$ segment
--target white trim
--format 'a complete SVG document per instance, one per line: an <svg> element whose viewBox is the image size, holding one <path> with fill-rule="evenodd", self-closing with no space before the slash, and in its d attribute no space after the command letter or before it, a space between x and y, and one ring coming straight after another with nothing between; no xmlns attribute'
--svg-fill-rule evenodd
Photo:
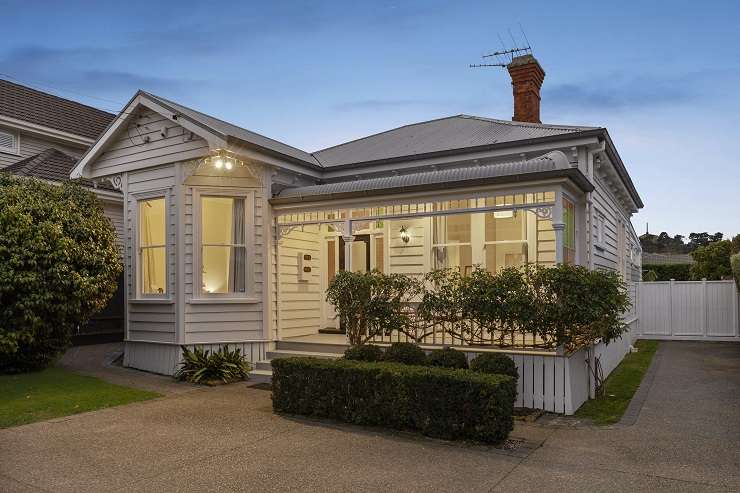
<svg viewBox="0 0 740 493"><path fill-rule="evenodd" d="M89 147L94 141L94 139L55 129L45 126L18 119L0 115L0 124L12 127L17 130L30 133L63 143L75 145L84 148Z"/></svg>
<svg viewBox="0 0 740 493"><path fill-rule="evenodd" d="M203 300L212 300L217 304L219 300L240 299L256 299L254 281L254 271L255 253L254 248L255 226L254 209L255 193L253 189L237 188L229 188L192 186L193 208L193 291L191 302L199 303ZM202 208L201 199L205 196L211 196L233 198L243 198L245 203L245 241L244 245L245 251L246 272L245 293L203 293L202 288L202 261L201 257L202 241L201 232L202 216Z"/></svg>
<svg viewBox="0 0 740 493"><path fill-rule="evenodd" d="M171 204L170 196L171 192L171 188L164 188L138 193L130 194L135 202L132 233L133 252L132 257L132 276L135 282L134 291L135 299L130 299L129 303L146 300L166 301L173 302L170 283L169 254L169 215ZM165 203L165 241L164 245L165 251L165 291L162 295L156 294L146 294L142 293L141 278L141 266L139 237L140 233L140 202L146 200L155 200L157 199L164 199Z"/></svg>
<svg viewBox="0 0 740 493"><path fill-rule="evenodd" d="M207 294L201 295L208 297L196 298L192 298L186 303L191 304L254 304L262 302L261 298L251 297L233 297L234 293L228 293L227 296L205 295Z"/></svg>
<svg viewBox="0 0 740 493"><path fill-rule="evenodd" d="M0 153L12 155L16 156L20 156L20 132L16 129L12 128L0 127L0 132L5 133L13 138L14 148L6 147L0 147Z"/></svg>

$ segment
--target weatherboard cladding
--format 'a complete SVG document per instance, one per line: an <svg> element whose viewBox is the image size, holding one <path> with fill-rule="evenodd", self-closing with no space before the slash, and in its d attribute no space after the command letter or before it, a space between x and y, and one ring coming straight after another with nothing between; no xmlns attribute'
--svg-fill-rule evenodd
<svg viewBox="0 0 740 493"><path fill-rule="evenodd" d="M331 183L284 189L275 199L281 199L329 196L348 193L361 193L382 190L390 190L444 184L451 184L465 182L472 182L500 177L524 175L566 169L570 168L567 158L561 151L554 151L540 157L523 161L459 168L454 168L350 181Z"/></svg>
<svg viewBox="0 0 740 493"><path fill-rule="evenodd" d="M0 115L65 132L93 139L97 138L115 118L113 114L88 106L56 96L39 91L5 80L0 79Z"/></svg>

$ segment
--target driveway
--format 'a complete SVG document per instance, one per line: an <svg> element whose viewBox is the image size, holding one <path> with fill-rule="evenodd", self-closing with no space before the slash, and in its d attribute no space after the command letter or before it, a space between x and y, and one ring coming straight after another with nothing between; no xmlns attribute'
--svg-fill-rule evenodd
<svg viewBox="0 0 740 493"><path fill-rule="evenodd" d="M740 344L669 342L660 345L651 387L633 425L596 428L568 419L554 419L542 424L518 425L513 434L523 445L511 451L450 443L409 435L272 415L269 392L242 384L172 393L159 399L0 431L0 491L248 491L398 491L659 491L740 491Z"/></svg>

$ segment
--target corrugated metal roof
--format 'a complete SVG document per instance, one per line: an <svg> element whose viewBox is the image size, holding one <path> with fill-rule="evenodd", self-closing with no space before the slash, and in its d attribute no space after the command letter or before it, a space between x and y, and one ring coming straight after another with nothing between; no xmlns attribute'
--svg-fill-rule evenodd
<svg viewBox="0 0 740 493"><path fill-rule="evenodd" d="M459 185L463 182L479 182L493 178L517 176L561 170L570 169L567 157L560 151L554 151L539 157L523 161L459 168L453 168L381 177L359 180L339 182L284 189L275 197L278 201L282 199L302 199L307 198L316 199L343 194L364 194L375 191L389 192L417 187L437 185Z"/></svg>
<svg viewBox="0 0 740 493"><path fill-rule="evenodd" d="M153 94L149 93L144 93L148 96L166 106L171 107L186 117L196 121L218 133L226 137L232 137L243 141L278 153L302 162L316 166L321 166L312 154L267 137L226 122Z"/></svg>
<svg viewBox="0 0 740 493"><path fill-rule="evenodd" d="M0 79L0 115L16 119L93 139L97 138L113 119L115 115L83 104L40 91L5 80Z"/></svg>
<svg viewBox="0 0 740 493"><path fill-rule="evenodd" d="M370 162L394 158L496 144L593 130L597 127L583 127L539 124L498 120L466 115L459 115L405 126L318 151L313 154L323 166L329 167L347 164Z"/></svg>
<svg viewBox="0 0 740 493"><path fill-rule="evenodd" d="M18 176L31 177L51 181L60 182L69 180L70 173L78 161L75 157L70 156L54 148L49 148L40 153L9 165L1 170ZM117 191L107 183L103 182L98 184L98 187L108 190ZM93 183L87 180L78 180L83 185L92 187Z"/></svg>

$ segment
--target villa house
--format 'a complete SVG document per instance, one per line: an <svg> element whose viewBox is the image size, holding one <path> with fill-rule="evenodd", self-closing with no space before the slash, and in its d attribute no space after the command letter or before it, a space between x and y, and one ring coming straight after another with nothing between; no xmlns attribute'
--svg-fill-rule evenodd
<svg viewBox="0 0 740 493"><path fill-rule="evenodd" d="M641 279L639 241L629 219L643 204L606 128L541 124L540 119L540 88L545 75L538 62L529 55L516 58L508 67L513 84L514 116L512 121L460 115L408 125L311 153L263 136L146 92L139 91L81 159L71 176L114 185L124 196L126 296L125 366L172 375L181 356L180 345L216 347L224 344L237 345L256 363L289 341L313 340L339 328L334 309L325 302L325 288L341 269L370 270L420 275L432 269L446 267L468 273L477 265L491 270L530 263L549 265L568 263L618 271L627 281Z"/></svg>

